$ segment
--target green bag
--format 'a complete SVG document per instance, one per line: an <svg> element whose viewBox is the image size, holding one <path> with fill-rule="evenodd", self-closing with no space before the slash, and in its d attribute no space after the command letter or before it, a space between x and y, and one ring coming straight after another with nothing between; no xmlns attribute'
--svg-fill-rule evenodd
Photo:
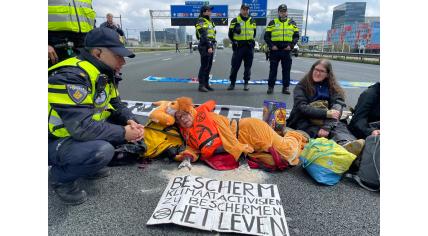
<svg viewBox="0 0 428 236"><path fill-rule="evenodd" d="M329 140L325 138L319 138L315 139L311 139L302 152L301 156L302 166L318 183L329 185L333 185L340 181L343 173L347 171L356 158L357 157L332 140Z"/></svg>

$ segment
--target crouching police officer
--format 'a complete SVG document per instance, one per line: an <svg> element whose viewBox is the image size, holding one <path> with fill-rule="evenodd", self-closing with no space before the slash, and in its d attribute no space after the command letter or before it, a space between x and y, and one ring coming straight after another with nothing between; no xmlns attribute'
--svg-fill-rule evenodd
<svg viewBox="0 0 428 236"><path fill-rule="evenodd" d="M244 90L247 91L249 90L248 85L248 81L250 80L252 61L253 63L255 41L254 38L256 34L256 22L249 15L249 5L245 3L241 5L240 11L240 15L232 20L230 25L229 30L228 36L232 43L233 52L231 64L232 67L229 79L231 83L227 90L233 90L235 86L237 74L243 59L245 68L244 75Z"/></svg>
<svg viewBox="0 0 428 236"><path fill-rule="evenodd" d="M108 169L104 168L110 161L114 154L114 146L128 142L142 140L144 133L144 127L136 122L135 117L127 107L122 103L118 92L116 75L125 63L124 57L134 57L135 55L125 48L118 33L108 28L96 28L86 35L84 46L78 57L73 57L63 61L49 68L48 89L48 162L51 167L49 175L49 182L61 200L68 204L76 205L84 202L87 198L86 192L78 187L75 181L81 177L92 179L105 177L109 175Z"/></svg>
<svg viewBox="0 0 428 236"><path fill-rule="evenodd" d="M282 82L283 86L282 91L283 94L289 94L290 74L292 62L291 55L291 51L299 40L299 30L293 20L288 18L287 6L285 4L281 4L278 8L278 13L279 17L269 22L265 32L264 38L270 49L270 68L267 94L273 93L274 86L276 81L278 65L281 60L282 72Z"/></svg>
<svg viewBox="0 0 428 236"><path fill-rule="evenodd" d="M196 30L196 36L199 41L198 49L201 57L201 65L199 71L198 77L199 83L199 91L204 92L213 91L214 89L209 86L209 76L213 62L214 46L216 42L216 34L215 25L210 18L213 7L205 5L201 7L199 18L195 26Z"/></svg>

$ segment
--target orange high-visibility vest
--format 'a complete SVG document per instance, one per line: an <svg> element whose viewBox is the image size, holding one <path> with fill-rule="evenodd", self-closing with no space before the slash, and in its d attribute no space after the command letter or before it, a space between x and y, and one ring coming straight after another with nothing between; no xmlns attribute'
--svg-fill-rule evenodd
<svg viewBox="0 0 428 236"><path fill-rule="evenodd" d="M201 161L212 156L216 150L222 148L222 142L216 125L209 115L209 112L212 112L215 106L215 101L209 101L196 108L196 116L194 117L193 126L190 128L180 128L185 140L187 144L194 149L199 150L201 154Z"/></svg>

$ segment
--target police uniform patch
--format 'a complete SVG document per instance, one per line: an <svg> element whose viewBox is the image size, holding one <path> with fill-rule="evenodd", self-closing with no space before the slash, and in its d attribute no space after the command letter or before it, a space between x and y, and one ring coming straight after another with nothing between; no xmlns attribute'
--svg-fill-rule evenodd
<svg viewBox="0 0 428 236"><path fill-rule="evenodd" d="M66 84L68 94L72 101L76 103L76 104L80 104L83 100L84 101L88 94L88 92L86 86L82 85L78 85L68 84L67 86Z"/></svg>
<svg viewBox="0 0 428 236"><path fill-rule="evenodd" d="M103 89L103 91L97 94L95 101L94 101L96 105L100 105L100 104L104 103L107 97L106 93Z"/></svg>

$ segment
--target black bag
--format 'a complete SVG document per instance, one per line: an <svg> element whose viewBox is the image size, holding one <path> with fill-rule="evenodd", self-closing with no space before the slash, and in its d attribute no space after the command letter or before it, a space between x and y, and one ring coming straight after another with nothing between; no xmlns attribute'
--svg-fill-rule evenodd
<svg viewBox="0 0 428 236"><path fill-rule="evenodd" d="M372 191L380 191L380 135L377 136L371 135L366 138L364 149L358 158L359 164L358 172L357 170L354 174L349 173L345 176L353 179L362 187L367 190Z"/></svg>
<svg viewBox="0 0 428 236"><path fill-rule="evenodd" d="M130 142L120 145L115 149L115 153L112 159L109 163L108 166L112 167L113 166L117 166L128 165L137 163L141 156L147 149L147 147L144 141L144 139L141 140L136 142Z"/></svg>

